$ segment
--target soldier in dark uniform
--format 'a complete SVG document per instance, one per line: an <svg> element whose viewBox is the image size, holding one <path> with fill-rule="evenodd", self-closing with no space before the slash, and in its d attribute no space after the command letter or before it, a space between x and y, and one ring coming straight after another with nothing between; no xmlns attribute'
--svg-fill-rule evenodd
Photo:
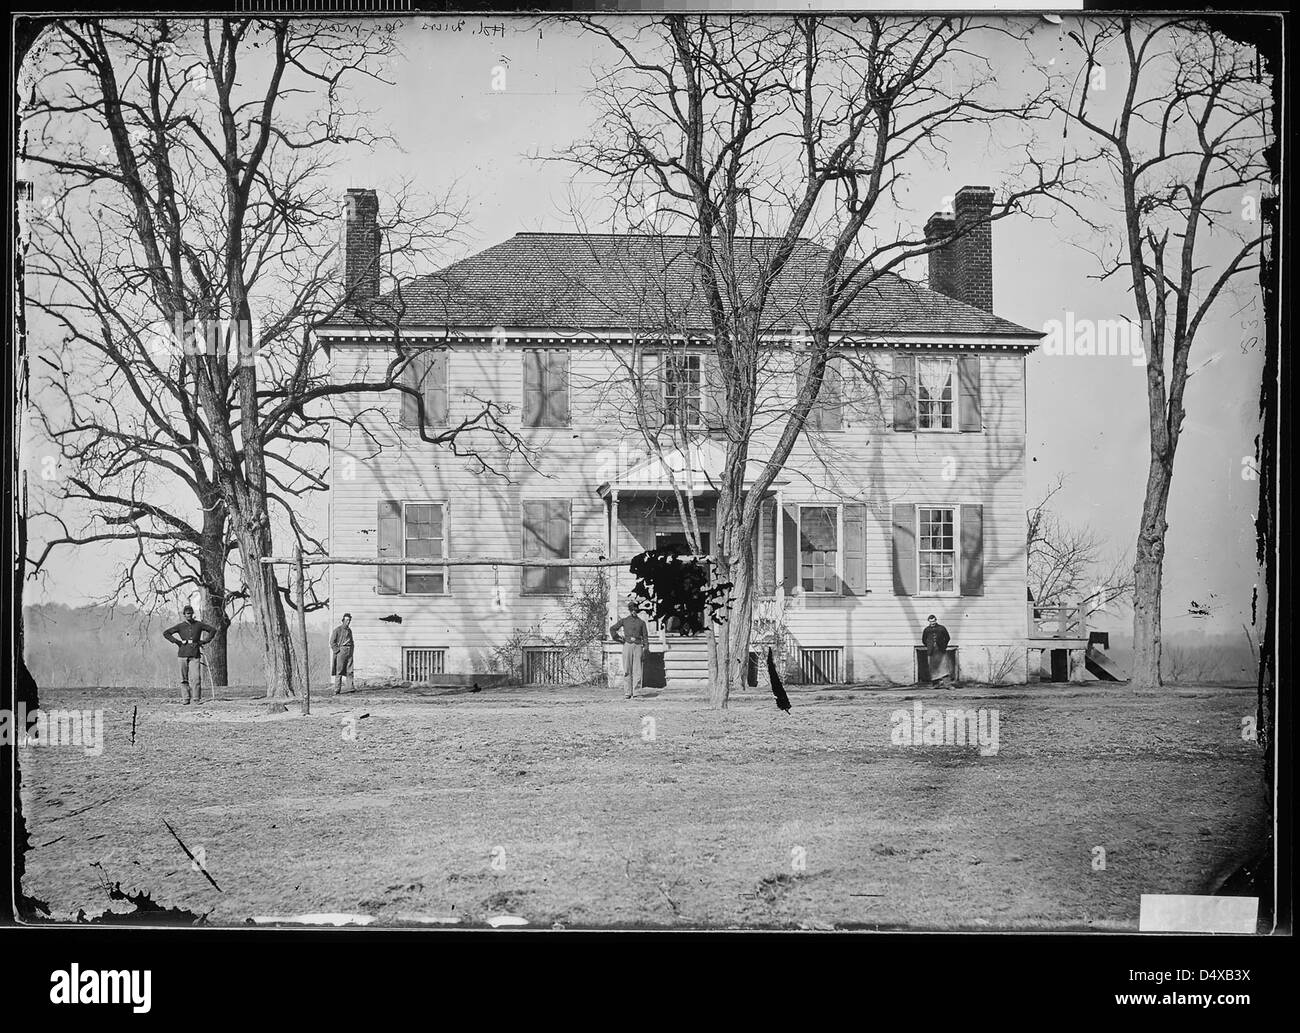
<svg viewBox="0 0 1300 1033"><path fill-rule="evenodd" d="M936 616L932 614L928 616L928 624L922 634L922 645L926 650L931 683L946 684L951 674L948 668L948 649L950 637L946 628L937 622Z"/></svg>
<svg viewBox="0 0 1300 1033"><path fill-rule="evenodd" d="M625 698L633 698L638 690L642 688L644 654L648 644L648 626L637 614L638 608L635 601L629 600L627 604L628 615L612 626L610 630L612 639L623 646L623 669L626 681Z"/></svg>
<svg viewBox="0 0 1300 1033"><path fill-rule="evenodd" d="M163 635L165 639L178 647L178 654L181 684L184 690L183 702L187 705L191 703L191 690L189 680L191 662L197 658L202 665L201 647L209 642L217 634L217 629L203 622L195 620L193 607L186 605L183 609L183 621L164 630Z"/></svg>
<svg viewBox="0 0 1300 1033"><path fill-rule="evenodd" d="M340 694L344 677L348 678L348 692L353 691L353 667L354 639L350 628L351 614L345 613L340 624L332 633L330 641L332 656L331 674L336 680L334 694Z"/></svg>

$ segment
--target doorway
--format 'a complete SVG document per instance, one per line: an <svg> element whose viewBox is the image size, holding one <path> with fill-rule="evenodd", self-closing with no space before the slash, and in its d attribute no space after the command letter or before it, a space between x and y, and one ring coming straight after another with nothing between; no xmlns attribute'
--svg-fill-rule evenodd
<svg viewBox="0 0 1300 1033"><path fill-rule="evenodd" d="M654 538L654 552L677 556L692 554L686 532L672 531L670 532L656 532ZM695 614L694 628L683 627L683 621L677 617L669 617L665 623L664 631L669 634L694 634L705 626L705 614L702 606ZM699 537L701 550L706 556L710 549L710 533L701 531ZM695 565L705 572L705 580L707 584L707 568L697 562Z"/></svg>
<svg viewBox="0 0 1300 1033"><path fill-rule="evenodd" d="M681 555L690 553L688 538L685 532L655 532L655 539L654 552L666 552L671 555ZM703 553L707 555L710 550L710 532L700 532L700 543Z"/></svg>

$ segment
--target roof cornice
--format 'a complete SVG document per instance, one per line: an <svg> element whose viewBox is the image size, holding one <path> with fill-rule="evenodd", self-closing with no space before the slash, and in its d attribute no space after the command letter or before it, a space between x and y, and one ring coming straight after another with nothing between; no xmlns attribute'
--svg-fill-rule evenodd
<svg viewBox="0 0 1300 1033"><path fill-rule="evenodd" d="M627 330L570 331L522 327L411 327L400 330L339 327L320 327L315 332L334 346L375 346L392 343L396 340L413 343L524 345L530 344L603 345L648 345L665 340L686 345L707 345L712 338L709 334L667 334L637 333ZM1027 332L1022 334L958 333L939 334L929 333L860 334L841 332L831 334L831 343L839 347L898 349L927 347L961 349L1034 350L1045 333ZM811 341L811 336L788 333L763 334L765 344L801 348Z"/></svg>

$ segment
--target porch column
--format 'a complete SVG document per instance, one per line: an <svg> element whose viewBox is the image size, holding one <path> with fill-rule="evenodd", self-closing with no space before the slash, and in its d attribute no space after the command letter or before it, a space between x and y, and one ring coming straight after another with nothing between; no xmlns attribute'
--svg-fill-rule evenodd
<svg viewBox="0 0 1300 1033"><path fill-rule="evenodd" d="M784 527L782 494L779 488L776 492L775 523L775 582L774 595L779 600L784 598ZM778 604L778 611L782 608Z"/></svg>
<svg viewBox="0 0 1300 1033"><path fill-rule="evenodd" d="M619 511L619 494L617 489L612 489L609 496L610 500L609 544L608 555L611 560L617 561L619 557L618 527ZM620 603L619 580L620 568L617 564L611 568L612 572L610 607L611 611L610 623L611 627L619 619L621 611Z"/></svg>

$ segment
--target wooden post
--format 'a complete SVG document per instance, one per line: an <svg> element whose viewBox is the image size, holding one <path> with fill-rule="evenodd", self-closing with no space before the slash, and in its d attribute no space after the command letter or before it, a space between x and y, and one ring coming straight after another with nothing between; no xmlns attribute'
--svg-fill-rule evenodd
<svg viewBox="0 0 1300 1033"><path fill-rule="evenodd" d="M619 556L619 491L615 488L610 494L611 513L610 528L609 558L617 563ZM613 617L611 624L616 623L622 617L623 607L619 589L620 580L619 575L619 568L616 564L613 568L613 573L611 589L613 601Z"/></svg>
<svg viewBox="0 0 1300 1033"><path fill-rule="evenodd" d="M298 600L298 620L302 646L302 654L304 689L303 715L307 717L310 713L310 675L308 645L305 616L305 579L301 545L295 547L294 557Z"/></svg>
<svg viewBox="0 0 1300 1033"><path fill-rule="evenodd" d="M776 494L775 521L774 596L779 599L783 599L784 595L784 515L782 493L778 490Z"/></svg>

